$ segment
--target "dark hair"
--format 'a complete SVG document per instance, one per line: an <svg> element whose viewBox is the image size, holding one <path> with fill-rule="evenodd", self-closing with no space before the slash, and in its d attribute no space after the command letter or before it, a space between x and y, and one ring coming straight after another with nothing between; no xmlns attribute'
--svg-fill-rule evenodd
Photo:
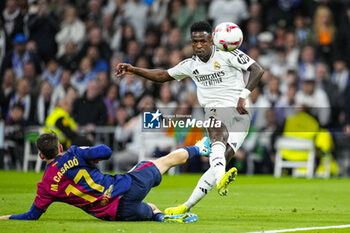
<svg viewBox="0 0 350 233"><path fill-rule="evenodd" d="M48 132L50 133L44 133L39 136L36 141L36 145L39 151L40 152L41 152L46 159L52 159L56 157L58 155L59 151L59 146L58 148L59 143L57 135L53 132Z"/></svg>
<svg viewBox="0 0 350 233"><path fill-rule="evenodd" d="M198 21L200 22L196 22L192 24L190 31L191 33L196 32L206 32L210 34L212 33L212 28L210 24L208 22L204 21Z"/></svg>

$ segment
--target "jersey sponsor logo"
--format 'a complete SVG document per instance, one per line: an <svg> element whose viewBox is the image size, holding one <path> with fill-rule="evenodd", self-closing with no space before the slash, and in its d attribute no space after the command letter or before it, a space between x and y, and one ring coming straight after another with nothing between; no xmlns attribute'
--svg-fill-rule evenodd
<svg viewBox="0 0 350 233"><path fill-rule="evenodd" d="M216 70L220 70L221 67L220 62L219 64L216 60L214 63L214 69Z"/></svg>
<svg viewBox="0 0 350 233"><path fill-rule="evenodd" d="M242 53L243 54L239 54L237 58L237 61L241 64L247 64L250 60L250 59L247 55Z"/></svg>
<svg viewBox="0 0 350 233"><path fill-rule="evenodd" d="M204 75L196 75L195 77L196 81L204 86L210 86L218 84L223 82L222 78L225 74L225 72L223 71L219 71L217 72L212 74Z"/></svg>
<svg viewBox="0 0 350 233"><path fill-rule="evenodd" d="M161 114L158 109L156 112L144 112L143 115L143 128L146 129L160 129L161 127Z"/></svg>
<svg viewBox="0 0 350 233"><path fill-rule="evenodd" d="M233 54L234 56L238 56L239 55L239 51L238 50L234 50L229 53Z"/></svg>

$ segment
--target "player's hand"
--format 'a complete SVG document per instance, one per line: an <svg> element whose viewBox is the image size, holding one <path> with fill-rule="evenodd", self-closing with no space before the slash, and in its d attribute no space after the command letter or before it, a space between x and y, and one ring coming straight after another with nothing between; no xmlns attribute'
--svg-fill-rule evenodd
<svg viewBox="0 0 350 233"><path fill-rule="evenodd" d="M239 98L237 106L237 108L236 108L239 113L239 114L243 115L244 114L248 114L248 112L246 108L245 109L246 104L246 100L242 98Z"/></svg>
<svg viewBox="0 0 350 233"><path fill-rule="evenodd" d="M8 220L11 215L8 215L4 216L0 216L0 219L7 220Z"/></svg>
<svg viewBox="0 0 350 233"><path fill-rule="evenodd" d="M134 67L132 65L124 63L119 63L116 68L114 75L117 75L115 76L120 77L126 74L133 74Z"/></svg>

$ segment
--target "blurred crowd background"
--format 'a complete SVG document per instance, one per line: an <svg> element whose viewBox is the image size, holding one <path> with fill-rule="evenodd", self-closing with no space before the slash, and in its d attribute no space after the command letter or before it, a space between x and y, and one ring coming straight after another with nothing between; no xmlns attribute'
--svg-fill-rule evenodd
<svg viewBox="0 0 350 233"><path fill-rule="evenodd" d="M108 170L123 170L123 166L117 167L127 160L137 160L137 152L143 149L140 137L141 127L139 122L140 112L146 107L167 108L170 113L190 114L194 116L201 113L196 97L196 87L191 79L160 84L151 82L134 75L127 75L118 79L113 75L116 64L126 62L139 67L167 69L174 66L182 60L192 56L189 30L192 23L202 20L210 22L214 26L222 22L230 21L240 25L244 35L244 41L240 49L258 62L265 70L261 83L250 96L252 111L252 123L251 132L233 163L243 172L247 171L247 161L251 153L261 158L255 160L254 173L272 173L274 160L274 135L283 129L283 124L287 118L294 115L300 106L314 108L307 111L321 127L330 132L332 141L328 151L338 162L349 161L349 139L346 135L350 135L350 0L149 0L2 0L0 4L0 81L2 86L0 95L2 128L5 141L1 146L0 168L15 169L22 166L24 141L26 137L25 130L28 126L35 125L59 128L65 146L89 141L94 145L96 134L95 129L102 126L110 126L111 134L109 141L115 152L113 162L106 165ZM191 143L201 135L196 131L193 135L190 131L180 132L176 130L168 135L175 138L178 147ZM208 167L206 159L197 159L181 169L185 172L201 172ZM152 153L160 156L163 152L157 147Z"/></svg>

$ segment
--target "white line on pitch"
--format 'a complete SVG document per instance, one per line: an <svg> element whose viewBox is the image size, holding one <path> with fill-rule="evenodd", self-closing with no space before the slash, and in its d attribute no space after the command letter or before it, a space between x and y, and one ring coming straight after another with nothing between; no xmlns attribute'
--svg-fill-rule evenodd
<svg viewBox="0 0 350 233"><path fill-rule="evenodd" d="M326 229L343 228L350 228L350 225L340 225L336 226L330 226L318 227L300 228L289 229L275 230L262 231L256 232L248 232L251 233L276 233L291 232L302 231L313 230Z"/></svg>

